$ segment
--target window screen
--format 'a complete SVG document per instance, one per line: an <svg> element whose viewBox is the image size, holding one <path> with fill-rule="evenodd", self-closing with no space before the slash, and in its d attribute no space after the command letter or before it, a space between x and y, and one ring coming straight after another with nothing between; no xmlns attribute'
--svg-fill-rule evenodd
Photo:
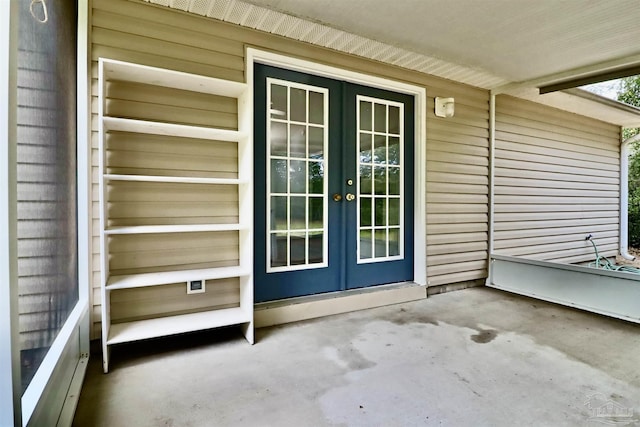
<svg viewBox="0 0 640 427"><path fill-rule="evenodd" d="M19 315L23 393L78 300L76 194L76 48L77 8L74 1L19 1L18 65L17 158Z"/></svg>

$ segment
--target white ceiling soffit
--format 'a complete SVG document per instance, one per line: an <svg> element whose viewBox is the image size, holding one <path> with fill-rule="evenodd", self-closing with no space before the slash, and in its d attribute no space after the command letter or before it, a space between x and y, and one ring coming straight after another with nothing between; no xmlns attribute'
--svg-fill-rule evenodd
<svg viewBox="0 0 640 427"><path fill-rule="evenodd" d="M607 71L621 65L640 65L640 6L636 0L411 0L143 0L148 2L248 27L486 89L499 89L498 93L505 93L623 126L640 126L640 109L628 110L621 104L599 97L580 96L580 92L555 92L540 96L534 86L553 83L600 70Z"/></svg>
<svg viewBox="0 0 640 427"><path fill-rule="evenodd" d="M511 81L477 68L460 65L370 38L341 30L330 26L238 0L143 0L151 3L169 7L271 33L320 46L378 61L487 89L507 84ZM314 0L302 0L300 4L313 4L322 2ZM351 0L338 0L336 5L349 5Z"/></svg>
<svg viewBox="0 0 640 427"><path fill-rule="evenodd" d="M554 76L573 72L582 73L585 67L595 66L591 73L597 73L599 68L609 71L612 63L624 67L640 64L640 3L636 0L363 0L244 0L250 3L320 23L374 40L380 41L476 70L482 70L511 82L523 82L548 78L553 82ZM633 57L632 64L617 61Z"/></svg>

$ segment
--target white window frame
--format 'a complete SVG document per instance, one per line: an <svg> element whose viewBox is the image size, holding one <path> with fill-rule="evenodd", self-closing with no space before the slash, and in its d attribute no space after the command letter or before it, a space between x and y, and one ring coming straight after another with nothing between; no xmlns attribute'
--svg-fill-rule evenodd
<svg viewBox="0 0 640 427"><path fill-rule="evenodd" d="M356 100L356 171L357 211L356 216L357 224L356 228L357 260L357 264L368 264L381 262L402 260L404 259L405 223L404 215L405 211L405 196L404 185L405 181L404 158L404 148L406 136L404 130L404 110L405 106L403 103L384 99L361 95L357 95ZM360 142L361 130L359 129L360 115L360 101L370 102L372 107L376 104L381 104L385 105L388 112L389 106L399 107L400 113L399 121L400 131L399 135L400 143L400 156L398 168L400 169L400 210L399 227L393 226L389 226L389 211L388 207L389 195L384 195L387 201L386 218L386 225L384 227L375 225L375 214L374 216L376 195L374 190L375 180L372 179L372 191L371 195L372 211L373 216L371 229L373 234L372 239L375 243L375 232L379 230L387 230L387 251L388 249L388 232L390 228L394 229L399 228L400 232L399 251L399 255L389 256L375 256L375 246L372 246L372 254L370 258L360 259L361 246L360 231L361 231L360 190L361 181L360 178L360 165L359 154L361 150ZM376 131L372 128L371 132L372 138L372 157L374 147L375 135ZM385 132L388 146L389 131ZM389 167L387 162L384 167Z"/></svg>
<svg viewBox="0 0 640 427"><path fill-rule="evenodd" d="M324 268L328 267L328 247L329 237L328 220L329 196L328 192L329 172L328 168L329 162L329 90L326 88L279 79L267 77L266 116L267 127L266 132L266 201L267 224L266 229L266 259L267 273L283 272ZM324 155L323 163L324 167L323 192L323 262L308 264L290 265L290 259L291 231L289 222L287 230L287 266L271 267L271 235L278 233L271 232L271 191L270 187L271 179L271 167L270 163L271 157L271 142L270 127L271 116L270 112L271 84L276 84L290 88L296 88L308 91L312 90L323 94L325 98L323 115L324 115L323 135L324 143L323 147ZM305 242L308 259L308 217L307 219L305 232L307 236ZM286 155L286 161L292 160L290 155ZM291 192L287 191L287 196L291 196ZM308 189L304 196L309 196ZM290 122L289 114L286 123ZM290 104L290 98L288 97L288 105ZM308 211L304 214L307 218ZM290 203L287 208L290 209Z"/></svg>
<svg viewBox="0 0 640 427"><path fill-rule="evenodd" d="M246 47L246 78L250 88L249 99L246 108L253 108L253 94L254 64L257 63L274 66L305 73L402 93L413 96L415 101L414 108L414 151L413 155L415 168L414 207L414 282L423 286L427 286L426 223L426 121L427 95L424 87L396 81L296 58L254 48Z"/></svg>

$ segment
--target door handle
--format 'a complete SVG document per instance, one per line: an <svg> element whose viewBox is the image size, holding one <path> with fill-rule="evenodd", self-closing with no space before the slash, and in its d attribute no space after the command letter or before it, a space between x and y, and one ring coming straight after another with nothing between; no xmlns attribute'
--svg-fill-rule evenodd
<svg viewBox="0 0 640 427"><path fill-rule="evenodd" d="M342 195L338 193L335 193L333 196L333 200L336 202L338 202L342 200Z"/></svg>
<svg viewBox="0 0 640 427"><path fill-rule="evenodd" d="M355 195L351 193L347 193L345 197L346 200L350 202L351 201L355 200L356 196Z"/></svg>

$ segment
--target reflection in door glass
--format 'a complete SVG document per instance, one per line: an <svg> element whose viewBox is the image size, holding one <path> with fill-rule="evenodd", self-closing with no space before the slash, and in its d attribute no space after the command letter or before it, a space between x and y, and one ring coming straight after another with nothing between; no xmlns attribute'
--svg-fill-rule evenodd
<svg viewBox="0 0 640 427"><path fill-rule="evenodd" d="M306 264L306 249L307 245L306 240L306 233L291 233L290 238L290 265L299 265Z"/></svg>
<svg viewBox="0 0 640 427"><path fill-rule="evenodd" d="M311 91L309 93L309 122L315 124L323 125L325 121L324 120L324 106L323 108L324 100L324 94L319 92Z"/></svg>
<svg viewBox="0 0 640 427"><path fill-rule="evenodd" d="M374 106L374 128L376 132L386 133L387 127L387 114L386 116L387 105L375 101Z"/></svg>
<svg viewBox="0 0 640 427"><path fill-rule="evenodd" d="M359 129L366 131L372 131L372 106L371 102L360 101L359 106Z"/></svg>
<svg viewBox="0 0 640 427"><path fill-rule="evenodd" d="M302 88L289 87L290 93L290 113L289 115L292 121L307 123L307 118L307 93L308 91Z"/></svg>
<svg viewBox="0 0 640 427"><path fill-rule="evenodd" d="M291 157L303 158L307 158L306 143L306 126L294 125L290 125L290 130L289 149Z"/></svg>
<svg viewBox="0 0 640 427"><path fill-rule="evenodd" d="M283 119L287 120L288 87L274 84L271 88L271 105L270 116L273 118Z"/></svg>
<svg viewBox="0 0 640 427"><path fill-rule="evenodd" d="M324 201L322 197L309 197L308 210L308 228L317 230L323 228L323 223L324 217L323 213L324 205Z"/></svg>
<svg viewBox="0 0 640 427"><path fill-rule="evenodd" d="M387 159L387 150L386 137L383 135L377 135L377 133L374 137L374 162L378 164L382 164L386 163Z"/></svg>
<svg viewBox="0 0 640 427"><path fill-rule="evenodd" d="M283 196L271 196L271 213L270 230L288 230L288 218L287 201L287 197Z"/></svg>
<svg viewBox="0 0 640 427"><path fill-rule="evenodd" d="M358 96L357 108L358 124L357 136L358 156L358 194L360 202L358 206L358 263L373 262L403 258L403 177L402 154L404 137L403 130L404 104L363 96Z"/></svg>
<svg viewBox="0 0 640 427"><path fill-rule="evenodd" d="M310 231L308 234L308 262L310 264L320 264L324 262L324 233L321 231Z"/></svg>
<svg viewBox="0 0 640 427"><path fill-rule="evenodd" d="M288 179L287 174L287 160L271 159L271 171L270 169L271 177L271 193L287 193L287 183Z"/></svg>
<svg viewBox="0 0 640 427"><path fill-rule="evenodd" d="M327 262L327 196L326 156L328 140L328 91L323 88L268 78L267 89L267 105L272 106L268 115L267 137L268 169L267 225L270 235L267 251L267 261L268 271L283 271L326 266Z"/></svg>
<svg viewBox="0 0 640 427"><path fill-rule="evenodd" d="M298 160L290 160L289 162L290 166L289 170L290 174L289 176L290 182L290 193L306 193L306 174L307 162Z"/></svg>
<svg viewBox="0 0 640 427"><path fill-rule="evenodd" d="M324 157L324 127L309 126L309 158L316 160L322 160Z"/></svg>
<svg viewBox="0 0 640 427"><path fill-rule="evenodd" d="M306 223L306 197L290 197L290 230L304 230L307 228Z"/></svg>
<svg viewBox="0 0 640 427"><path fill-rule="evenodd" d="M287 145L288 137L287 124L273 121L272 120L270 128L270 151L272 156L287 156L288 152Z"/></svg>
<svg viewBox="0 0 640 427"><path fill-rule="evenodd" d="M286 266L288 263L288 233L272 233L270 241L271 265L273 267L277 267Z"/></svg>
<svg viewBox="0 0 640 427"><path fill-rule="evenodd" d="M372 135L369 133L360 133L360 150L359 148L360 162L366 164L371 163L372 159Z"/></svg>

